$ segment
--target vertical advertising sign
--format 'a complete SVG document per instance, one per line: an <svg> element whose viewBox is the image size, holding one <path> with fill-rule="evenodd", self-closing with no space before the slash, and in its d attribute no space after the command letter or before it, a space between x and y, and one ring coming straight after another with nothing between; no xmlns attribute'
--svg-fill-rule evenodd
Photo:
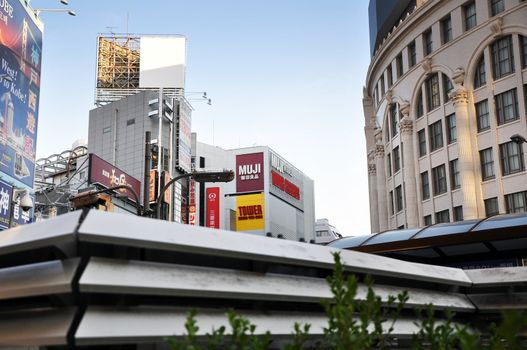
<svg viewBox="0 0 527 350"><path fill-rule="evenodd" d="M183 171L187 173L191 172L191 109L189 105L184 101L179 101L179 114L177 122L177 131L176 135L177 139L176 145L177 149L177 154L176 165Z"/></svg>
<svg viewBox="0 0 527 350"><path fill-rule="evenodd" d="M236 193L247 192L264 191L264 177L263 173L264 163L264 159L263 152L259 152L259 153L243 154L236 155Z"/></svg>
<svg viewBox="0 0 527 350"><path fill-rule="evenodd" d="M210 187L206 189L207 207L207 211L206 226L208 227L220 229L220 207L219 203L220 197L220 187Z"/></svg>
<svg viewBox="0 0 527 350"><path fill-rule="evenodd" d="M37 138L38 114L42 44L42 30L36 25L31 16L19 0L6 1L1 1L0 12L0 77L0 130L0 171L18 180L32 188L34 180L35 158L35 150Z"/></svg>
<svg viewBox="0 0 527 350"><path fill-rule="evenodd" d="M0 230L3 230L9 228L9 224L11 220L11 228L19 225L26 224L32 222L32 220L34 211L33 207L30 211L23 211L20 207L18 203L12 203L13 193L13 187L10 185L0 180ZM33 204L35 200L32 196L32 198Z"/></svg>
<svg viewBox="0 0 527 350"><path fill-rule="evenodd" d="M189 225L196 225L196 206L195 185L195 181L191 179L189 182Z"/></svg>
<svg viewBox="0 0 527 350"><path fill-rule="evenodd" d="M254 194L240 195L236 197L236 231L263 231L265 227L264 214L264 193Z"/></svg>

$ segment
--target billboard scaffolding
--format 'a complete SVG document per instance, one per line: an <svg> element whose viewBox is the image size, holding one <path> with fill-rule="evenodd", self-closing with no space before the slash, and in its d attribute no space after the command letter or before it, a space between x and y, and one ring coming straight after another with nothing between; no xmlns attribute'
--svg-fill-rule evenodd
<svg viewBox="0 0 527 350"><path fill-rule="evenodd" d="M164 94L168 97L177 97L182 96L184 87L181 83L184 79L186 39L176 36L155 36L127 34L104 34L97 37L97 66L96 81L95 104L99 106L118 100L145 90L157 90L164 87ZM167 66L172 68L167 75L163 70L155 69L160 62L156 62L156 57L163 57L158 54L160 50L166 51L171 49L180 55L172 57L172 64ZM177 82L176 86L166 82L168 76L172 81ZM173 67L177 67L175 73ZM159 42L159 38L164 39ZM144 46L143 51L140 46ZM164 61L160 63L167 64Z"/></svg>

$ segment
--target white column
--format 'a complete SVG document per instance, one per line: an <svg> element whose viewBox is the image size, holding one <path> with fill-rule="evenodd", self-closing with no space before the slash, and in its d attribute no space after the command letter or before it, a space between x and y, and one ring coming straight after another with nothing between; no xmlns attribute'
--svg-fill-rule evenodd
<svg viewBox="0 0 527 350"><path fill-rule="evenodd" d="M459 152L458 160L463 201L462 205L463 209L463 217L465 220L478 218L477 197L476 186L478 186L476 179L476 174L474 170L473 157L472 138L475 136L471 134L469 124L468 99L466 89L462 86L457 86L456 90L451 93L455 110L457 134L458 154Z"/></svg>
<svg viewBox="0 0 527 350"><path fill-rule="evenodd" d="M384 147L382 144L382 132L379 128L376 132L375 137L377 141L375 151L376 178L377 182L377 196L379 224L379 231L383 231L388 229L388 213L387 209L388 205L387 201L386 184L385 161L385 154Z"/></svg>
<svg viewBox="0 0 527 350"><path fill-rule="evenodd" d="M376 170L376 164L372 163L374 162L373 155L373 150L371 156L372 160L368 156L368 175L369 187L370 209L370 218L371 232L374 233L379 232L379 224L378 201Z"/></svg>
<svg viewBox="0 0 527 350"><path fill-rule="evenodd" d="M400 110L404 117L399 122L401 137L404 146L403 148L404 166L403 170L404 174L403 177L405 184L406 219L408 228L413 228L418 227L418 210L416 176L415 172L413 138L413 121L409 118L408 113L409 109L402 105Z"/></svg>

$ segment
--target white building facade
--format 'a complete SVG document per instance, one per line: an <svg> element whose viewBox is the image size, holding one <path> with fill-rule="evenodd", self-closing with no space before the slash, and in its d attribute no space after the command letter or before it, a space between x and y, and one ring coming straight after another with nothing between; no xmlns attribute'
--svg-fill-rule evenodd
<svg viewBox="0 0 527 350"><path fill-rule="evenodd" d="M411 8L410 12L395 13L388 17L389 32L377 40L367 76L363 102L367 145L371 223L372 233L390 229L418 227L443 222L481 218L501 213L527 211L527 176L525 170L525 145L510 140L515 133L527 138L526 98L527 90L527 2L519 0L486 0L464 1L398 1L404 9Z"/></svg>
<svg viewBox="0 0 527 350"><path fill-rule="evenodd" d="M195 203L195 209L189 209L190 214L195 211L195 224L222 229L270 236L293 240L310 242L315 239L314 181L307 176L278 154L267 146L260 146L228 150L198 142L193 137L193 150L196 168L215 169L227 169L235 171L235 179L228 183L211 183L190 185L191 193L190 203Z"/></svg>

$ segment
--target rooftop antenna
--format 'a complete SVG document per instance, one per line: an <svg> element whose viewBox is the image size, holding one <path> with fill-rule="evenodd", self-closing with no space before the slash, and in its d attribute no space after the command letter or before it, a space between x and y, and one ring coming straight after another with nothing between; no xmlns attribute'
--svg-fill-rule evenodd
<svg viewBox="0 0 527 350"><path fill-rule="evenodd" d="M129 20L129 13L127 10L126 17L126 33L128 37L129 35L129 26L128 28Z"/></svg>
<svg viewBox="0 0 527 350"><path fill-rule="evenodd" d="M106 28L109 32L110 33L113 35L117 34L112 30L116 28L115 26L106 26Z"/></svg>

